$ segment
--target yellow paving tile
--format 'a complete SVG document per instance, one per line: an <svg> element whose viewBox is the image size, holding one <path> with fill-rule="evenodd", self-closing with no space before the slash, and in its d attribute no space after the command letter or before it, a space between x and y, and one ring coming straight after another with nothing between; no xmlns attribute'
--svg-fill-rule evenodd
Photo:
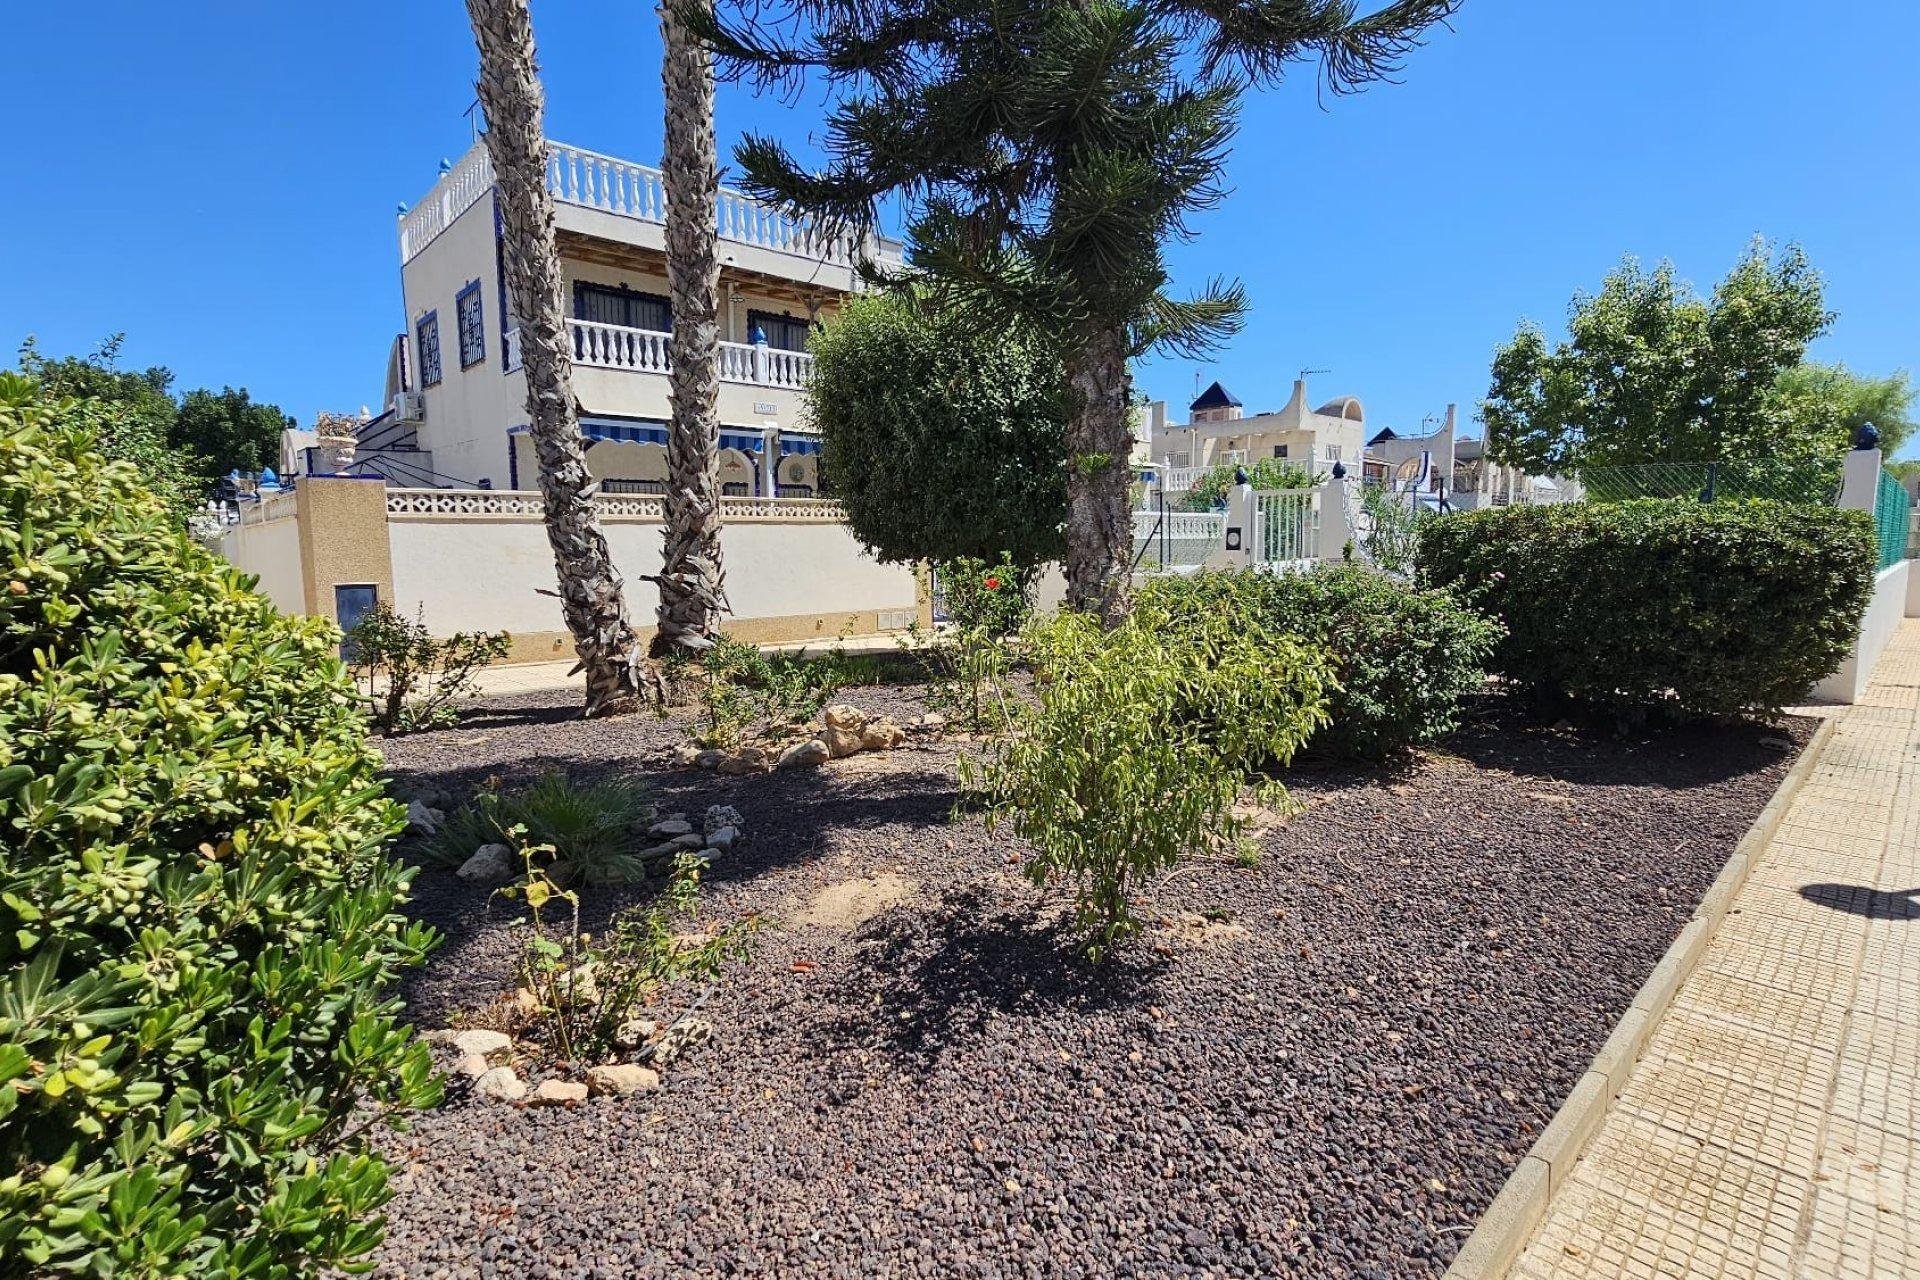
<svg viewBox="0 0 1920 1280"><path fill-rule="evenodd" d="M1765 1280L1890 1280L1920 1272L1920 951L1920 621L1905 621L1879 666L1863 703L1820 712L1836 721L1824 748L1696 966L1681 987L1585 1155L1561 1184L1511 1273L1526 1280L1653 1280L1657 1277Z"/></svg>

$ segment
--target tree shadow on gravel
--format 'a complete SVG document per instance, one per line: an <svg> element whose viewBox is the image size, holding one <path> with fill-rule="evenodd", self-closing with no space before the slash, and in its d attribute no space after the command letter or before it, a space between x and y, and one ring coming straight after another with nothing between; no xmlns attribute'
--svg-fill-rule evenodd
<svg viewBox="0 0 1920 1280"><path fill-rule="evenodd" d="M842 1043L881 1050L905 1067L929 1070L948 1052L979 1036L994 1017L1055 1017L1144 1007L1169 961L1138 947L1096 966L1084 958L1068 918L1047 919L1024 907L1012 907L982 886L957 888L932 910L887 912L858 938L858 952L840 979L839 1013L829 1024L831 1034Z"/></svg>

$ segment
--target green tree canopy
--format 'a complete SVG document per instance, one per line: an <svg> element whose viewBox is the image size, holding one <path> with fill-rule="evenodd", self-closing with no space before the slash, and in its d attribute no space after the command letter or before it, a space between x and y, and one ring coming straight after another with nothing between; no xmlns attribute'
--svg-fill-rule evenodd
<svg viewBox="0 0 1920 1280"><path fill-rule="evenodd" d="M1801 363L1781 373L1777 387L1788 404L1796 434L1823 440L1835 451L1848 448L1858 428L1871 422L1880 432L1882 450L1890 456L1912 437L1916 424L1913 417L1914 387L1905 370L1881 378L1854 373L1843 364Z"/></svg>
<svg viewBox="0 0 1920 1280"><path fill-rule="evenodd" d="M1330 91L1351 90L1390 74L1428 26L1451 15L1460 0L1395 0L1360 12L1354 0L1080 0L799 0L785 7L743 3L718 16L689 4L688 20L717 48L721 74L790 86L808 72L821 75L834 102L825 130L826 167L804 162L771 137L748 137L735 152L748 191L839 228L867 229L886 200L904 202L913 274L981 330L1027 324L1058 351L1067 388L1068 514L1065 564L1069 602L1113 624L1124 614L1132 548L1127 508L1130 444L1129 359L1150 349L1195 352L1238 330L1245 303L1240 285L1216 280L1188 299L1173 295L1165 252L1168 241L1191 235L1191 217L1222 200L1221 173L1244 87L1278 80L1295 63L1316 62Z"/></svg>
<svg viewBox="0 0 1920 1280"><path fill-rule="evenodd" d="M236 469L252 473L279 464L282 432L298 426L295 420L274 405L254 402L247 390L227 387L218 392L200 388L187 393L182 399L167 438L179 450L202 458L210 479Z"/></svg>
<svg viewBox="0 0 1920 1280"><path fill-rule="evenodd" d="M255 471L278 463L280 431L297 423L274 405L253 402L246 389L194 390L177 400L172 392L174 374L162 365L136 371L117 366L124 335L112 335L90 354L48 358L30 336L19 349L19 370L39 385L41 395L64 426L85 428L106 457L135 463L149 487L177 510L198 504L215 480L232 470Z"/></svg>
<svg viewBox="0 0 1920 1280"><path fill-rule="evenodd" d="M1066 510L1065 397L1057 354L1022 328L983 333L951 314L894 294L855 297L813 340L815 363L809 390L811 421L822 431L824 473L842 502L855 535L882 560L945 562L967 557L992 562L1004 551L1028 568L1061 555Z"/></svg>
<svg viewBox="0 0 1920 1280"><path fill-rule="evenodd" d="M1669 261L1649 272L1631 257L1607 277L1598 295L1576 295L1570 310L1567 340L1551 347L1538 327L1526 322L1495 355L1489 394L1481 406L1490 451L1497 459L1544 475L1659 462L1690 463L1805 458L1826 449L1826 441L1781 391L1781 375L1798 365L1808 344L1830 326L1820 277L1796 246L1775 257L1758 239L1708 300L1678 279Z"/></svg>

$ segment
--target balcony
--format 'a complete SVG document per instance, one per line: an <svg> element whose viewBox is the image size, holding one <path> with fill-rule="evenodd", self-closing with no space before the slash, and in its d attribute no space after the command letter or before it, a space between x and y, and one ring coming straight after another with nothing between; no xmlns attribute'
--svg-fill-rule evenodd
<svg viewBox="0 0 1920 1280"><path fill-rule="evenodd" d="M623 224L648 228L663 228L666 203L662 174L658 169L549 140L545 182L568 223L570 210L580 210L585 219L577 229L591 234ZM863 240L842 234L828 235L810 218L795 217L736 190L720 188L715 229L724 243L851 270L862 258L897 262L901 256L899 243L876 236ZM476 142L415 208L401 215L399 233L402 264L406 264L494 187L494 175L484 142Z"/></svg>
<svg viewBox="0 0 1920 1280"><path fill-rule="evenodd" d="M666 375L671 372L669 333L575 319L567 321L573 340L573 359L576 366ZM746 344L724 341L719 343L718 362L722 382L797 391L807 386L814 360L809 353L772 348L762 344ZM519 333L517 329L506 334L506 370L511 371L520 368Z"/></svg>

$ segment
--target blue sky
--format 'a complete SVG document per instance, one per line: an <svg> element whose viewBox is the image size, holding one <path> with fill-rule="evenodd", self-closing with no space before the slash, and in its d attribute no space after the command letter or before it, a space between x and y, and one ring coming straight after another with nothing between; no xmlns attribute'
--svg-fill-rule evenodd
<svg viewBox="0 0 1920 1280"><path fill-rule="evenodd" d="M1200 377L1222 379L1254 410L1280 406L1296 370L1314 367L1313 396L1361 395L1372 422L1410 429L1454 400L1466 411L1486 390L1489 355L1525 315L1556 329L1575 288L1593 288L1622 254L1672 258L1684 275L1709 288L1756 233L1802 243L1826 276L1838 323L1814 353L1873 373L1920 365L1920 99L1910 59L1920 43L1920 4L1880 0L1819 7L1789 0L1467 0L1456 22L1410 59L1401 83L1321 104L1310 73L1249 99L1230 168L1231 198L1170 255L1180 285L1238 274L1254 305L1248 330L1209 363L1149 361L1142 388L1183 405ZM14 57L0 83L0 117L12 122L0 208L0 344L34 333L52 354L89 349L111 331L126 331L125 364L170 364L184 386L236 383L302 417L377 400L387 343L401 325L394 209L431 185L438 162L466 148L474 51L456 0L340 0L327 6L23 4L8 19ZM658 35L650 3L537 2L552 136L645 161L659 156ZM723 148L746 129L774 132L804 150L819 117L817 96L789 104L724 88L718 108Z"/></svg>

